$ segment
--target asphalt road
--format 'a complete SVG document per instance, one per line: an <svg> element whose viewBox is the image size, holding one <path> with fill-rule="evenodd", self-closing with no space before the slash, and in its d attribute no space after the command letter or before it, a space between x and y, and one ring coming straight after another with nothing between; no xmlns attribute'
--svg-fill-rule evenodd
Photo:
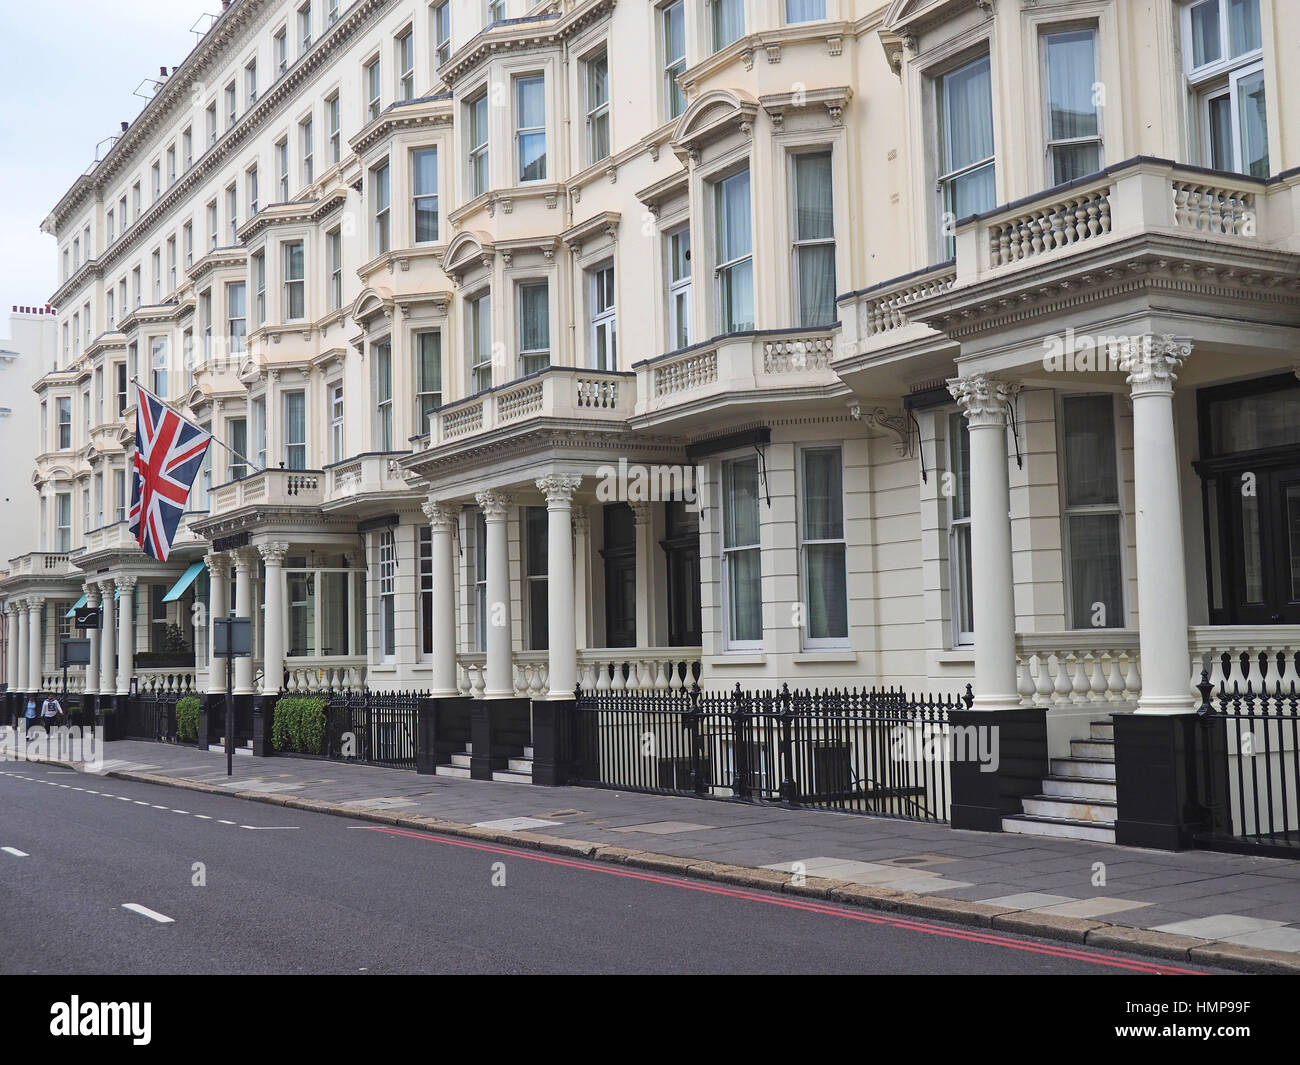
<svg viewBox="0 0 1300 1065"><path fill-rule="evenodd" d="M0 770L0 973L677 973L1110 974L1208 972L1205 968L916 919L401 829L220 796L79 774L49 766L8 762Z"/></svg>

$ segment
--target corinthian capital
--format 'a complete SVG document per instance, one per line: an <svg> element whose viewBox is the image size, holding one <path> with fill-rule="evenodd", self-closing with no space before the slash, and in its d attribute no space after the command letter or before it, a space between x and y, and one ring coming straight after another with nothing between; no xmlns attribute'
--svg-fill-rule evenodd
<svg viewBox="0 0 1300 1065"><path fill-rule="evenodd" d="M476 493L476 502L487 520L504 520L510 503L510 498L506 493L494 490Z"/></svg>
<svg viewBox="0 0 1300 1065"><path fill-rule="evenodd" d="M550 475L535 480L538 489L545 497L549 507L569 508L574 494L580 485L582 480L580 476Z"/></svg>
<svg viewBox="0 0 1300 1065"><path fill-rule="evenodd" d="M290 545L286 542L269 542L257 546L265 564L269 566L278 566L282 564Z"/></svg>
<svg viewBox="0 0 1300 1065"><path fill-rule="evenodd" d="M987 426L1002 426L1006 424L1010 406L1020 388L1019 384L993 378L982 372L950 379L947 383L948 390L962 410L971 428Z"/></svg>
<svg viewBox="0 0 1300 1065"><path fill-rule="evenodd" d="M440 503L431 499L420 505L429 523L434 529L445 530L451 529L456 523L458 508L451 505Z"/></svg>
<svg viewBox="0 0 1300 1065"><path fill-rule="evenodd" d="M115 580L117 592L124 594L129 594L133 592L139 579L133 575L118 576Z"/></svg>
<svg viewBox="0 0 1300 1065"><path fill-rule="evenodd" d="M228 579L230 564L229 556L223 552L210 552L205 557L204 562L212 579L217 581Z"/></svg>
<svg viewBox="0 0 1300 1065"><path fill-rule="evenodd" d="M1157 335L1147 334L1127 338L1121 349L1119 363L1120 369L1127 373L1127 381L1134 395L1171 392L1181 365L1191 354L1191 343L1170 334Z"/></svg>

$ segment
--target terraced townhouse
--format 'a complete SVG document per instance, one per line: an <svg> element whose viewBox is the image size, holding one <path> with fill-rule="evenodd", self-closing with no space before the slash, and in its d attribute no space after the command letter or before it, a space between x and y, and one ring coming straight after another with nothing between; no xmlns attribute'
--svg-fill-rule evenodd
<svg viewBox="0 0 1300 1065"><path fill-rule="evenodd" d="M58 367L36 384L43 439L32 480L40 498L41 550L14 560L0 591L18 636L7 645L15 692L51 686L74 603L102 606L103 628L79 686L102 703L148 687L224 693L200 619L231 612L256 618L254 657L236 662L233 692L249 701L313 687L412 689L482 700L570 698L574 689L874 686L955 692L971 681L977 710L1040 710L1063 773L1099 718L1126 707L1164 715L1192 711L1201 667L1223 674L1222 652L1251 653L1244 669L1294 680L1300 633L1300 116L1300 6L1281 0L362 0L234 0L48 216L61 260ZM168 563L145 558L125 525L136 377L247 459L213 448ZM628 490L636 470L698 486L688 499ZM1025 830L1066 831L1046 817Z"/></svg>

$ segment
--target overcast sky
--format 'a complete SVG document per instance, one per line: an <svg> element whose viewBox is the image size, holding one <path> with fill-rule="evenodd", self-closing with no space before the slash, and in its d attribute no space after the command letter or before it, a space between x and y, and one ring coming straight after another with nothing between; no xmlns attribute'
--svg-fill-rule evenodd
<svg viewBox="0 0 1300 1065"><path fill-rule="evenodd" d="M189 29L204 12L219 12L220 0L0 0L0 314L7 316L12 305L43 305L58 284L54 239L39 232L41 223L70 185L93 162L96 143L119 130L121 120L133 121L146 102L132 93L144 78L157 75L159 66L179 66L197 40Z"/></svg>

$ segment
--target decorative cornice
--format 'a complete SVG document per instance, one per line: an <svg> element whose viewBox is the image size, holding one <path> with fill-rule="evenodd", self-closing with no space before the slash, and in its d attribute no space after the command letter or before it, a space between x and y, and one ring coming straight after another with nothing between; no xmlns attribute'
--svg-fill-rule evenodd
<svg viewBox="0 0 1300 1065"><path fill-rule="evenodd" d="M596 0L585 5L580 4L569 14L557 19L551 15L506 20L491 24L477 34L438 68L438 75L453 89L480 65L498 55L558 48L568 39L608 16L613 10L616 0Z"/></svg>

